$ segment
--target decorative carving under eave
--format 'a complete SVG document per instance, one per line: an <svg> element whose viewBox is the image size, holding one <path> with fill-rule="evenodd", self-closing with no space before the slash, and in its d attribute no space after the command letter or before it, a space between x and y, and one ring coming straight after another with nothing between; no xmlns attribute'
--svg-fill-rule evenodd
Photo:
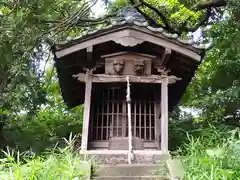
<svg viewBox="0 0 240 180"><path fill-rule="evenodd" d="M166 76L168 79L168 83L170 84L174 84L178 81L182 80L182 78L177 77L173 75L169 75L171 76Z"/></svg>
<svg viewBox="0 0 240 180"><path fill-rule="evenodd" d="M143 60L135 60L134 63L134 70L137 75L140 75L144 73L145 63L145 61Z"/></svg>
<svg viewBox="0 0 240 180"><path fill-rule="evenodd" d="M130 46L131 47L135 46L144 42L142 39L132 38L134 37L124 36L126 37L121 37L113 40L114 42L122 45L126 47L126 46Z"/></svg>
<svg viewBox="0 0 240 180"><path fill-rule="evenodd" d="M158 72L159 72L163 75L165 76L166 74L167 76L170 71L171 73L171 70L166 68L167 67L162 66L157 68Z"/></svg>
<svg viewBox="0 0 240 180"><path fill-rule="evenodd" d="M125 61L121 59L115 59L113 63L113 67L114 71L118 74L121 74L124 69L125 63Z"/></svg>
<svg viewBox="0 0 240 180"><path fill-rule="evenodd" d="M112 75L139 75L143 76L147 75L151 75L152 62L152 58L154 57L149 57L146 55L138 53L128 52L124 52L119 54L114 54L110 55L107 57L102 57L105 58L105 74Z"/></svg>

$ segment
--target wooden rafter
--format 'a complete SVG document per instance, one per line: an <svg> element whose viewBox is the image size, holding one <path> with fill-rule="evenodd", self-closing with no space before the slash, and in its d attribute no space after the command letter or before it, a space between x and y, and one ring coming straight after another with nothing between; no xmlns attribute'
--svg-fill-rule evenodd
<svg viewBox="0 0 240 180"><path fill-rule="evenodd" d="M160 65L163 66L166 64L167 64L167 63L170 59L172 54L172 50L168 48L165 48L161 59L160 61Z"/></svg>

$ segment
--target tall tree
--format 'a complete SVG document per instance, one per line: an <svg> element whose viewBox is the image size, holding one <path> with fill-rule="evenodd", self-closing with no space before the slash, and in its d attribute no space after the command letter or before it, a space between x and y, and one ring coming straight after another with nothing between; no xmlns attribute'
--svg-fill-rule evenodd
<svg viewBox="0 0 240 180"><path fill-rule="evenodd" d="M187 105L201 109L204 114L203 119L221 121L225 123L239 125L240 109L240 37L239 35L240 23L238 14L240 5L240 0L235 1L231 1L231 3L225 18L211 28L209 35L213 37L215 46L208 52L193 81L186 94L184 100Z"/></svg>
<svg viewBox="0 0 240 180"><path fill-rule="evenodd" d="M30 1L26 0L20 1L2 0L0 9L0 72L0 113L18 112L22 110L29 111L35 111L35 109L45 101L45 94L42 87L42 76L44 73L44 68L46 61L50 59L49 48L43 41L44 37L50 37L56 40L63 40L68 36L80 33L82 28L77 27L76 25L80 20L83 27L90 14L90 8L95 4L97 0L89 1L82 0L78 1L62 0L32 0Z"/></svg>

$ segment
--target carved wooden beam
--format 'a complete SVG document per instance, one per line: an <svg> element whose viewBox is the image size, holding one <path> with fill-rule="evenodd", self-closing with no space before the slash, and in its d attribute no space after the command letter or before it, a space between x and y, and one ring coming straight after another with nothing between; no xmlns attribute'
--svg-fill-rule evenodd
<svg viewBox="0 0 240 180"><path fill-rule="evenodd" d="M97 74L92 74L86 73L88 74L80 73L79 74L73 75L71 76L78 79L78 81L82 82L86 82L86 76L91 75L92 77L92 82L95 83L107 83L122 82L126 82L127 75L115 75ZM152 84L158 83L162 83L162 79L166 77L166 76L162 75L157 75L139 76L129 75L129 78L130 82L135 83L154 83ZM172 75L171 76L167 76L168 77L168 83L171 84L175 83L177 81L182 79Z"/></svg>

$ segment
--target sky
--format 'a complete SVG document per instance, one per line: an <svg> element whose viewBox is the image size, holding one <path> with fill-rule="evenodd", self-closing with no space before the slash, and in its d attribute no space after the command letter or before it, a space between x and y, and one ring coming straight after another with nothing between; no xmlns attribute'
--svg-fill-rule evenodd
<svg viewBox="0 0 240 180"><path fill-rule="evenodd" d="M104 2L103 0L98 0L96 4L92 7L92 11L94 12L95 16L99 17L100 16L103 14L104 14L105 10L104 12L104 5L105 7Z"/></svg>

